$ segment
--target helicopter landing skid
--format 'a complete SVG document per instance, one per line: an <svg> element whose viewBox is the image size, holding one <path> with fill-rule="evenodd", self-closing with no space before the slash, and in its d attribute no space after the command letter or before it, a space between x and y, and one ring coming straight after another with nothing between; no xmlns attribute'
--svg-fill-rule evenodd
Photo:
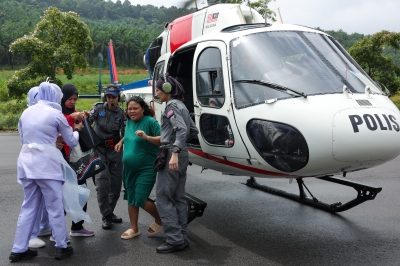
<svg viewBox="0 0 400 266"><path fill-rule="evenodd" d="M299 189L299 195L289 193L285 191L262 185L256 182L255 178L251 177L247 181L247 183L242 183L250 187L258 189L268 193L280 196L297 201L304 204L326 211L333 212L340 212L345 211L358 205L368 200L373 200L376 196L383 188L378 188L344 179L330 176L317 177L319 179L339 184L346 186L353 187L357 192L357 197L354 199L344 204L340 202L335 203L331 204L324 203L320 201L313 196L309 190L305 185L303 179L301 178L296 179ZM304 190L305 187L312 198L307 197L307 196Z"/></svg>

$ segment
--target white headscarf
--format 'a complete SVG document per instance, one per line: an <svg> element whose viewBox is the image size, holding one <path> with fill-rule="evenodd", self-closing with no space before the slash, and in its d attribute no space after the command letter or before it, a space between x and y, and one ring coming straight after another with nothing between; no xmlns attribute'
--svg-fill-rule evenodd
<svg viewBox="0 0 400 266"><path fill-rule="evenodd" d="M42 82L39 86L39 90L38 95L40 100L42 100L50 102L60 103L61 100L63 96L63 94L59 86L53 83L46 82Z"/></svg>
<svg viewBox="0 0 400 266"><path fill-rule="evenodd" d="M59 104L63 96L63 94L59 86L53 83L46 82L42 82L39 86L38 96L37 96L40 101L45 101L49 103L52 107L61 111L61 105Z"/></svg>
<svg viewBox="0 0 400 266"><path fill-rule="evenodd" d="M31 106L37 103L39 100L38 94L39 88L40 87L36 86L30 89L27 95L27 105L30 106Z"/></svg>

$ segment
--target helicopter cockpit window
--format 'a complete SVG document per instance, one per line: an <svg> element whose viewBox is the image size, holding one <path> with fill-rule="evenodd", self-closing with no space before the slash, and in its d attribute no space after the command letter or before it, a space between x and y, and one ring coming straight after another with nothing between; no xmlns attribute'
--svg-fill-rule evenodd
<svg viewBox="0 0 400 266"><path fill-rule="evenodd" d="M163 61L157 64L154 70L154 75L153 79L154 81L152 87L153 85L153 94L155 99L158 100L158 98L156 94L155 93L155 86L156 82L159 78L159 77L163 75L165 62Z"/></svg>
<svg viewBox="0 0 400 266"><path fill-rule="evenodd" d="M342 93L344 84L353 92L364 93L366 85L376 88L370 79L357 65L346 52L341 50L330 38L322 34L285 31L277 32L262 32L236 38L230 41L230 63L235 104L238 109L262 103L275 98L282 99L302 96L299 92L309 95L332 93Z"/></svg>
<svg viewBox="0 0 400 266"><path fill-rule="evenodd" d="M356 92L364 93L365 89L365 86L369 86L375 93L382 93L370 78L364 71L346 51L335 41L328 37L324 35L317 34L311 33L303 33L307 38L321 53L323 57L327 58L330 63L342 74L344 79L344 83L349 83Z"/></svg>
<svg viewBox="0 0 400 266"><path fill-rule="evenodd" d="M197 64L197 96L199 101L202 106L206 106L210 107L219 108L224 104L225 97L224 92L222 73L221 57L220 50L217 48L212 47L204 50L199 56Z"/></svg>
<svg viewBox="0 0 400 266"><path fill-rule="evenodd" d="M229 147L233 146L234 142L234 137L227 117L213 114L203 113L200 117L200 131L204 139L208 144L213 145L220 146ZM210 105L215 104L211 102Z"/></svg>

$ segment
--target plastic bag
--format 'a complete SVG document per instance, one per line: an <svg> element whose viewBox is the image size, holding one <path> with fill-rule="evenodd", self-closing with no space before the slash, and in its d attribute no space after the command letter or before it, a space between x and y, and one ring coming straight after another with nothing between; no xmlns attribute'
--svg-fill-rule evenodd
<svg viewBox="0 0 400 266"><path fill-rule="evenodd" d="M83 127L81 131L79 133L79 143L83 152L86 152L96 147L101 141L101 140L90 125L86 118L81 122L83 123Z"/></svg>

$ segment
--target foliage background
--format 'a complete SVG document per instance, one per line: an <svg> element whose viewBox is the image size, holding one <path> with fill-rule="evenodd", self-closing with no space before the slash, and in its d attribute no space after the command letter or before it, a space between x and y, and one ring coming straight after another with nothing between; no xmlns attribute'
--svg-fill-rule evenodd
<svg viewBox="0 0 400 266"><path fill-rule="evenodd" d="M9 51L9 45L16 39L25 35L32 31L48 7L53 6L57 7L61 12L73 11L80 15L82 21L86 23L90 30L90 36L94 43L94 49L87 55L90 66L98 66L97 58L99 53L103 54L105 59L104 66L108 67L106 52L107 43L112 39L114 46L116 60L119 66L124 66L132 68L142 68L143 56L150 43L163 31L165 23L173 21L176 18L193 12L194 10L172 7L168 8L162 7L155 7L151 5L138 5L134 6L127 0L114 3L110 1L96 0L0 0L0 67L7 68L13 68L19 65L26 65L31 58L21 55L14 56Z"/></svg>
<svg viewBox="0 0 400 266"><path fill-rule="evenodd" d="M25 98L21 100L12 100L4 101L0 100L0 130L16 130L17 128L19 118L22 112L27 108L27 104ZM99 77L97 69L89 69L85 72L76 74L71 80L67 80L66 75L56 75L64 84L70 83L76 86L80 95L94 95L99 93L96 90L96 86ZM148 77L148 73L145 71L133 70L135 71L120 70L118 73L119 81L126 84L135 81L144 79ZM100 96L98 99L78 99L76 105L76 109L80 111L85 110L90 110L94 103L98 102L100 100ZM0 84L13 75L13 71L0 71ZM102 84L108 84L110 80L108 75L102 75ZM0 87L0 98L3 91ZM125 108L124 104L121 106Z"/></svg>

